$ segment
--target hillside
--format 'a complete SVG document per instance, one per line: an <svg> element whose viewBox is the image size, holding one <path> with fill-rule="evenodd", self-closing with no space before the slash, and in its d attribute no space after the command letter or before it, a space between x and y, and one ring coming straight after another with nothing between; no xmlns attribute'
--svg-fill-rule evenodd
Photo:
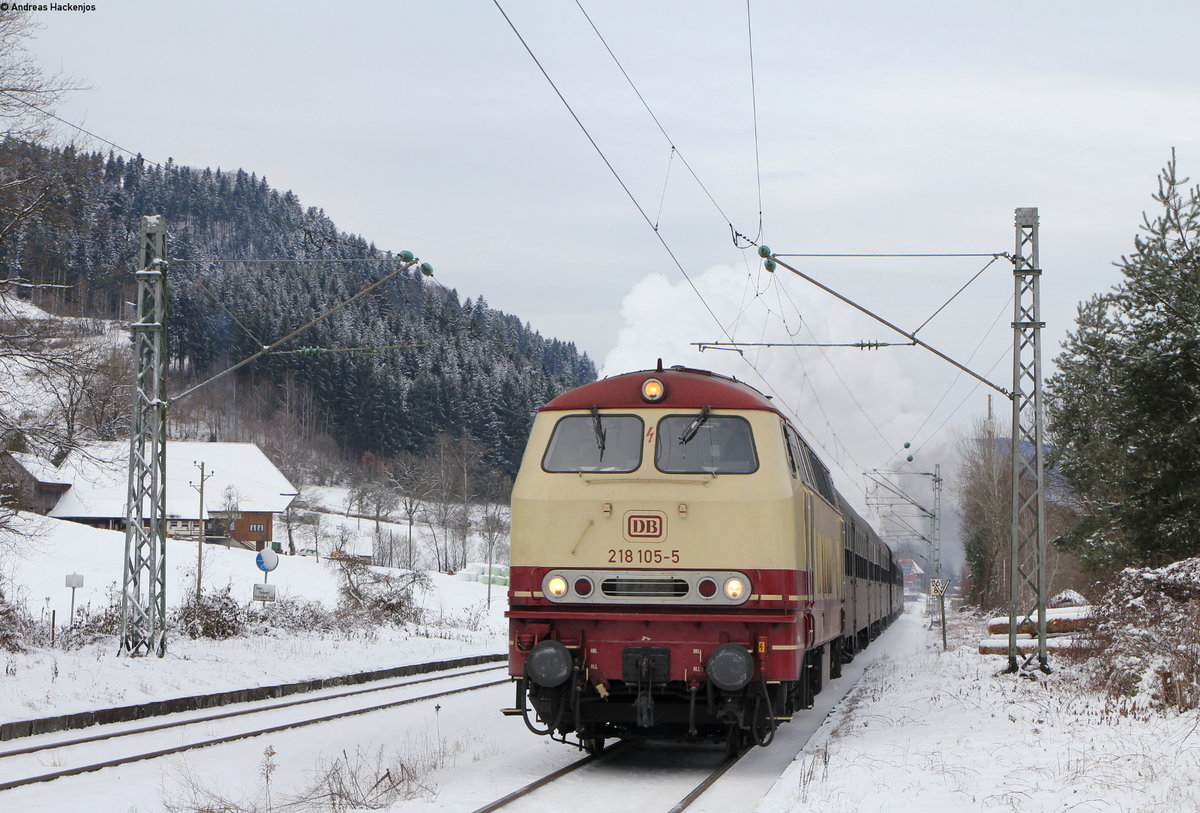
<svg viewBox="0 0 1200 813"><path fill-rule="evenodd" d="M151 165L142 160L39 147L7 140L0 144L0 169L44 180L44 201L0 242L0 278L48 288L18 287L18 293L56 314L128 320L141 215L162 214L169 226L172 390L177 391L224 369L291 332L399 266L399 260L359 236L340 232L320 208L303 206L292 192L281 192L253 173ZM312 443L327 435L352 459L366 452L385 457L424 450L434 436L467 433L484 448L484 461L507 474L514 473L533 409L560 392L595 378L595 365L571 343L543 337L518 317L491 309L482 297L460 299L457 292L412 270L396 278L238 374L237 378L194 399L205 418L192 420L194 433L231 440L251 422L286 427L295 442Z"/></svg>

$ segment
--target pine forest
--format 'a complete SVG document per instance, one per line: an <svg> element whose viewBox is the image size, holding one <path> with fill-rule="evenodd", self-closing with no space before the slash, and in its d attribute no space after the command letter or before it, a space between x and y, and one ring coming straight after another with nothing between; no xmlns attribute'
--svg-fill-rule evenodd
<svg viewBox="0 0 1200 813"><path fill-rule="evenodd" d="M305 208L292 192L281 192L253 173L184 167L8 140L0 145L0 161L44 180L40 203L0 244L0 276L48 288L21 288L40 306L54 313L129 321L141 215L162 214L168 223L171 385L173 394L216 374L302 326L400 266L400 260L361 237L341 232L320 208ZM482 297L464 299L413 267L271 353L182 402L173 410L174 433L225 440L256 439L252 426L290 432L296 442L333 444L347 460L423 453L438 436L471 437L489 466L511 476L516 470L534 409L560 392L596 378L595 366L572 343L545 338L516 316L491 309Z"/></svg>

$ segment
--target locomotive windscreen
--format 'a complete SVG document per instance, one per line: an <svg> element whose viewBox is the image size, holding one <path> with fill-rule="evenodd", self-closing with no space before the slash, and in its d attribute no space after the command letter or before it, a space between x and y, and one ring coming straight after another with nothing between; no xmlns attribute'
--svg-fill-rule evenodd
<svg viewBox="0 0 1200 813"><path fill-rule="evenodd" d="M576 415L563 417L556 425L542 461L543 469L548 472L578 473L583 472L632 472L641 465L643 421L635 415L597 415L592 416Z"/></svg>
<svg viewBox="0 0 1200 813"><path fill-rule="evenodd" d="M756 472L758 465L750 424L744 418L736 416L711 416L701 415L676 415L663 418L659 423L656 447L656 467L664 473L692 473L743 474Z"/></svg>

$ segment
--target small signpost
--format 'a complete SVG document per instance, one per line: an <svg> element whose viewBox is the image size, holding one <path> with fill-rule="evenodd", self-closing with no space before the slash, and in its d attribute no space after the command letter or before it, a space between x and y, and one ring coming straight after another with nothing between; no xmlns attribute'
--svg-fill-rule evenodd
<svg viewBox="0 0 1200 813"><path fill-rule="evenodd" d="M932 594L939 599L941 622L943 645L943 651L947 650L946 618L945 615L945 593L949 585L949 579L939 579L935 578L930 580L930 589Z"/></svg>
<svg viewBox="0 0 1200 813"><path fill-rule="evenodd" d="M276 601L276 586L267 583L268 574L279 565L279 555L272 549L268 547L257 553L256 559L257 567L264 572L264 582L260 584L253 584L252 600L259 601Z"/></svg>
<svg viewBox="0 0 1200 813"><path fill-rule="evenodd" d="M71 589L71 605L69 626L73 627L74 615L75 593L76 589L84 585L84 578L81 574L75 573L68 573L65 578L65 586Z"/></svg>

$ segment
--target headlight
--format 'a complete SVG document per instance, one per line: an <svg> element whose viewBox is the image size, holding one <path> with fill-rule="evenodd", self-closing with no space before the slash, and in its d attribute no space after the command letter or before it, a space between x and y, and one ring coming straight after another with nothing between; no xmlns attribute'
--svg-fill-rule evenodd
<svg viewBox="0 0 1200 813"><path fill-rule="evenodd" d="M567 580L561 576L554 576L547 581L546 586L546 592L550 595L556 598L562 597L566 593L568 585Z"/></svg>
<svg viewBox="0 0 1200 813"><path fill-rule="evenodd" d="M746 585L741 578L735 576L727 579L724 585L724 592L727 598L735 601L741 599L746 592Z"/></svg>
<svg viewBox="0 0 1200 813"><path fill-rule="evenodd" d="M641 390L643 399L651 403L660 401L665 394L665 385L662 380L655 378L648 378L643 383Z"/></svg>

